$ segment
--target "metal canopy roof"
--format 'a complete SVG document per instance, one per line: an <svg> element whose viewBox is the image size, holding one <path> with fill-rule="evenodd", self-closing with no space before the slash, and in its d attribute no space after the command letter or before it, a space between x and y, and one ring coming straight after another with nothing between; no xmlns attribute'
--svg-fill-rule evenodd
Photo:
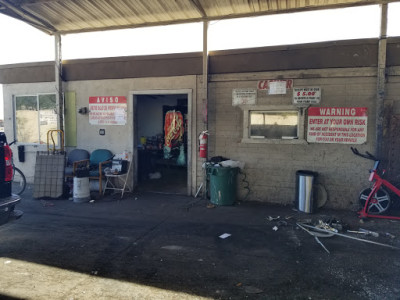
<svg viewBox="0 0 400 300"><path fill-rule="evenodd" d="M383 0L379 1L365 0L0 0L0 13L19 19L41 30L50 34L58 33L63 34L82 32L161 25L243 17L282 13L355 6L360 5L379 4L399 1Z"/></svg>

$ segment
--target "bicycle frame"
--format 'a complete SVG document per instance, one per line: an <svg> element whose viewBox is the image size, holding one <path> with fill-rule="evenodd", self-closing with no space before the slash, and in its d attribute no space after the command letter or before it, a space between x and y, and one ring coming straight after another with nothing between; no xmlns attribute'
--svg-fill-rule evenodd
<svg viewBox="0 0 400 300"><path fill-rule="evenodd" d="M367 198L364 206L362 210L358 212L360 218L376 218L387 219L400 220L400 217L387 215L383 215L369 214L368 212L368 208L371 201L375 201L377 200L373 199L374 196L383 185L400 197L400 189L396 188L396 187L386 180L380 177L377 173L377 168L379 164L379 161L375 161L374 169L372 171L371 169L371 174L369 178L369 181L374 182L373 186L370 193Z"/></svg>
<svg viewBox="0 0 400 300"><path fill-rule="evenodd" d="M370 204L371 203L377 204L378 200L374 199L374 195L377 193L382 186L386 187L400 197L400 189L399 189L393 185L388 181L380 177L378 173L378 167L380 163L380 160L374 157L374 156L367 152L364 154L359 153L356 148L350 148L354 154L367 159L373 160L375 161L374 166L369 177L369 181L373 183L372 189L368 196L362 209L358 213L360 218L374 218L387 219L400 220L400 217L388 215L384 215L372 214L368 213ZM386 173L383 169L382 174Z"/></svg>

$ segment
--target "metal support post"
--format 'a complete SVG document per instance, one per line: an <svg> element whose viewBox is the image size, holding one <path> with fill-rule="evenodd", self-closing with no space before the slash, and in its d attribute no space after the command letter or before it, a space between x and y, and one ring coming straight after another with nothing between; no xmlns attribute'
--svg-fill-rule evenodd
<svg viewBox="0 0 400 300"><path fill-rule="evenodd" d="M58 126L60 130L64 131L64 96L63 92L62 69L62 54L61 39L61 35L59 34L55 34L55 83L56 99L57 111L59 122L59 126Z"/></svg>
<svg viewBox="0 0 400 300"><path fill-rule="evenodd" d="M377 91L376 114L376 139L375 152L377 157L382 158L383 139L384 109L385 92L386 74L386 63L387 35L387 22L388 4L380 4L381 11L380 36L379 40L378 51L378 58L377 81Z"/></svg>

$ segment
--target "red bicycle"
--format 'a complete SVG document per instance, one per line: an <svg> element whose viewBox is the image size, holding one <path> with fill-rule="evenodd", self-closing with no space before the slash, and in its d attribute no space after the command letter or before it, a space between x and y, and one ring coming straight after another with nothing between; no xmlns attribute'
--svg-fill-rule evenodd
<svg viewBox="0 0 400 300"><path fill-rule="evenodd" d="M367 217L376 218L389 219L400 220L400 217L396 216L386 215L380 215L388 210L391 205L391 198L389 194L383 187L388 189L400 197L400 189L397 188L388 181L382 178L385 173L384 168L379 176L378 168L381 161L367 151L365 154L361 154L356 148L351 148L352 152L356 155L366 159L373 160L374 162L374 167L370 172L369 181L373 183L372 187L364 189L360 194L359 199L361 204L363 208L358 213L360 218L369 218Z"/></svg>

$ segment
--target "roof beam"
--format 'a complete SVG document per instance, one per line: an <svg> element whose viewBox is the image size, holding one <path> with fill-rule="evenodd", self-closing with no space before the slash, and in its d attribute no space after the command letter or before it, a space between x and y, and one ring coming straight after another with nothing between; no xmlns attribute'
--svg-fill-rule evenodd
<svg viewBox="0 0 400 300"><path fill-rule="evenodd" d="M190 0L191 4L192 2L193 4L204 19L205 17L206 19L207 15L203 7L199 1L200 0Z"/></svg>
<svg viewBox="0 0 400 300"><path fill-rule="evenodd" d="M45 21L26 11L22 8L18 7L11 3L7 0L0 0L0 4L8 9L18 16L21 20L26 22L38 28L47 32L48 33L53 33L57 32L56 28L55 28L50 24Z"/></svg>

